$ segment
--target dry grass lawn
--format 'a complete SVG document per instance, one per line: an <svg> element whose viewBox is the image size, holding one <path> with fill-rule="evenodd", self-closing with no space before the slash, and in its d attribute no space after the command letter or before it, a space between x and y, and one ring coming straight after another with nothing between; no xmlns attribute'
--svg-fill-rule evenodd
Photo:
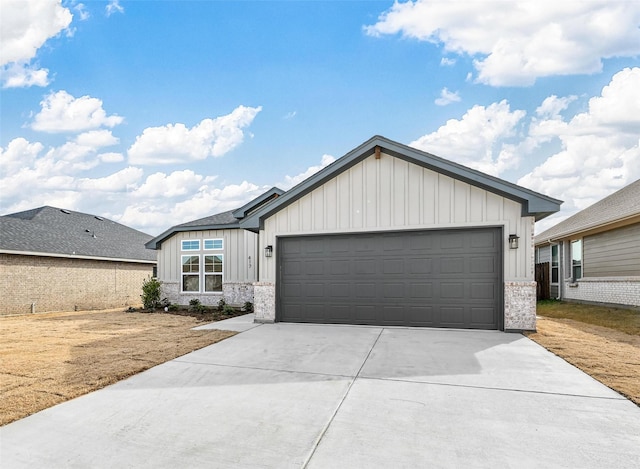
<svg viewBox="0 0 640 469"><path fill-rule="evenodd" d="M159 364L232 336L234 332L209 330L195 331L190 329L199 324L197 318L167 314L113 311L92 312L50 313L0 318L0 425L4 425L59 403L111 384Z"/></svg>
<svg viewBox="0 0 640 469"><path fill-rule="evenodd" d="M634 311L556 302L549 304L540 304L538 308L539 319L537 325L537 333L527 335L533 340L614 390L618 392L640 406L640 327L640 313Z"/></svg>

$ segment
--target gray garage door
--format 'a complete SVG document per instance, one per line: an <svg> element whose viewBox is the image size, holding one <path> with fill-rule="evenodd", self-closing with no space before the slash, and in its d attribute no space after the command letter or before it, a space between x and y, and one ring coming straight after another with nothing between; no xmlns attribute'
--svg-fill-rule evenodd
<svg viewBox="0 0 640 469"><path fill-rule="evenodd" d="M499 329L502 313L501 228L479 228L463 230L440 230L295 237L278 238L278 250L279 276L277 298L278 321L289 322L388 325L489 329Z"/></svg>

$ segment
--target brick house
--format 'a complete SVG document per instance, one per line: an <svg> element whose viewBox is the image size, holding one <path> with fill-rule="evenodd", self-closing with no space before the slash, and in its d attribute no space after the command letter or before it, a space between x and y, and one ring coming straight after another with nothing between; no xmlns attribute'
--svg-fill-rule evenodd
<svg viewBox="0 0 640 469"><path fill-rule="evenodd" d="M535 236L536 256L536 264L545 266L549 271L549 296L553 299L627 306L640 306L640 179L570 217L547 230Z"/></svg>
<svg viewBox="0 0 640 469"><path fill-rule="evenodd" d="M102 217L47 206L0 217L0 315L112 308L141 304L141 288L144 280L154 275L156 263L154 251L147 250L144 245L152 237L146 234Z"/></svg>

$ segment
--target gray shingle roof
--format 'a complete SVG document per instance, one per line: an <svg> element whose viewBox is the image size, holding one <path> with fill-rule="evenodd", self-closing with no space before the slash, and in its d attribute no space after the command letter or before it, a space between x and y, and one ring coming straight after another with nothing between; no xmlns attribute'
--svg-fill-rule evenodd
<svg viewBox="0 0 640 469"><path fill-rule="evenodd" d="M541 233L534 237L536 244L548 241L548 240L561 238L627 219L631 217L640 215L640 180L637 180L616 192L577 213L563 221Z"/></svg>
<svg viewBox="0 0 640 469"><path fill-rule="evenodd" d="M147 249L159 249L163 241L171 237L176 233L181 232L204 230L235 229L240 229L240 220L249 213L276 198L284 193L281 189L274 187L252 200L240 208L216 214L174 226L170 228L146 243Z"/></svg>
<svg viewBox="0 0 640 469"><path fill-rule="evenodd" d="M103 217L47 206L7 215L0 216L0 252L17 252L44 253L67 256L80 256L121 259L147 262L156 262L156 253L145 248L145 243L151 240L151 236Z"/></svg>

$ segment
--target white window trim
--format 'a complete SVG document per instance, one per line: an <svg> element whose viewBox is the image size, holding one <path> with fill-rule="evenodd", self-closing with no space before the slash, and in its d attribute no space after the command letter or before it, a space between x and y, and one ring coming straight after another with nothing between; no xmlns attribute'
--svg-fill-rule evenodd
<svg viewBox="0 0 640 469"><path fill-rule="evenodd" d="M191 294L198 293L202 290L202 260L200 255L196 254L185 254L181 256L180 271L180 289L181 293ZM184 263L183 261L185 257L198 257L198 273L190 272L186 273L182 270ZM184 276L187 275L193 276L198 275L198 280L199 282L197 291L184 290Z"/></svg>
<svg viewBox="0 0 640 469"><path fill-rule="evenodd" d="M576 282L584 277L584 253L583 238L577 238L569 240L569 264L571 271L570 270L571 276L571 281ZM578 242L580 243L580 272L581 274L579 278L576 278L574 274L573 256L574 254L574 244Z"/></svg>
<svg viewBox="0 0 640 469"><path fill-rule="evenodd" d="M560 244L551 245L550 256L550 273L549 271L550 279L550 285L559 285L560 281L560 263L561 265L560 259L561 255L560 254ZM557 281L553 282L553 271L554 267L553 263L554 262L553 257L553 248L556 247L557 251L557 266L554 266L557 270Z"/></svg>
<svg viewBox="0 0 640 469"><path fill-rule="evenodd" d="M181 251L191 252L196 251L200 251L201 249L200 250L201 243L199 239L184 239L186 240L181 240ZM192 242L197 242L197 248L189 248L185 249L184 244L185 242L194 243Z"/></svg>
<svg viewBox="0 0 640 469"><path fill-rule="evenodd" d="M208 239L204 239L202 244L203 246L203 250L206 251L220 251L224 250L224 239L222 238L210 238ZM207 248L206 245L207 241L213 241L211 242L220 241L221 247L219 248Z"/></svg>
<svg viewBox="0 0 640 469"><path fill-rule="evenodd" d="M202 293L207 294L218 294L222 293L222 289L224 284L224 274L225 270L224 265L224 253L219 253L215 254L207 254L203 255L202 264L203 267L202 272ZM207 273L205 270L205 261L204 256L217 256L221 257L222 263L222 272L211 272ZM217 291L206 291L206 275L213 276L221 276L221 290Z"/></svg>

